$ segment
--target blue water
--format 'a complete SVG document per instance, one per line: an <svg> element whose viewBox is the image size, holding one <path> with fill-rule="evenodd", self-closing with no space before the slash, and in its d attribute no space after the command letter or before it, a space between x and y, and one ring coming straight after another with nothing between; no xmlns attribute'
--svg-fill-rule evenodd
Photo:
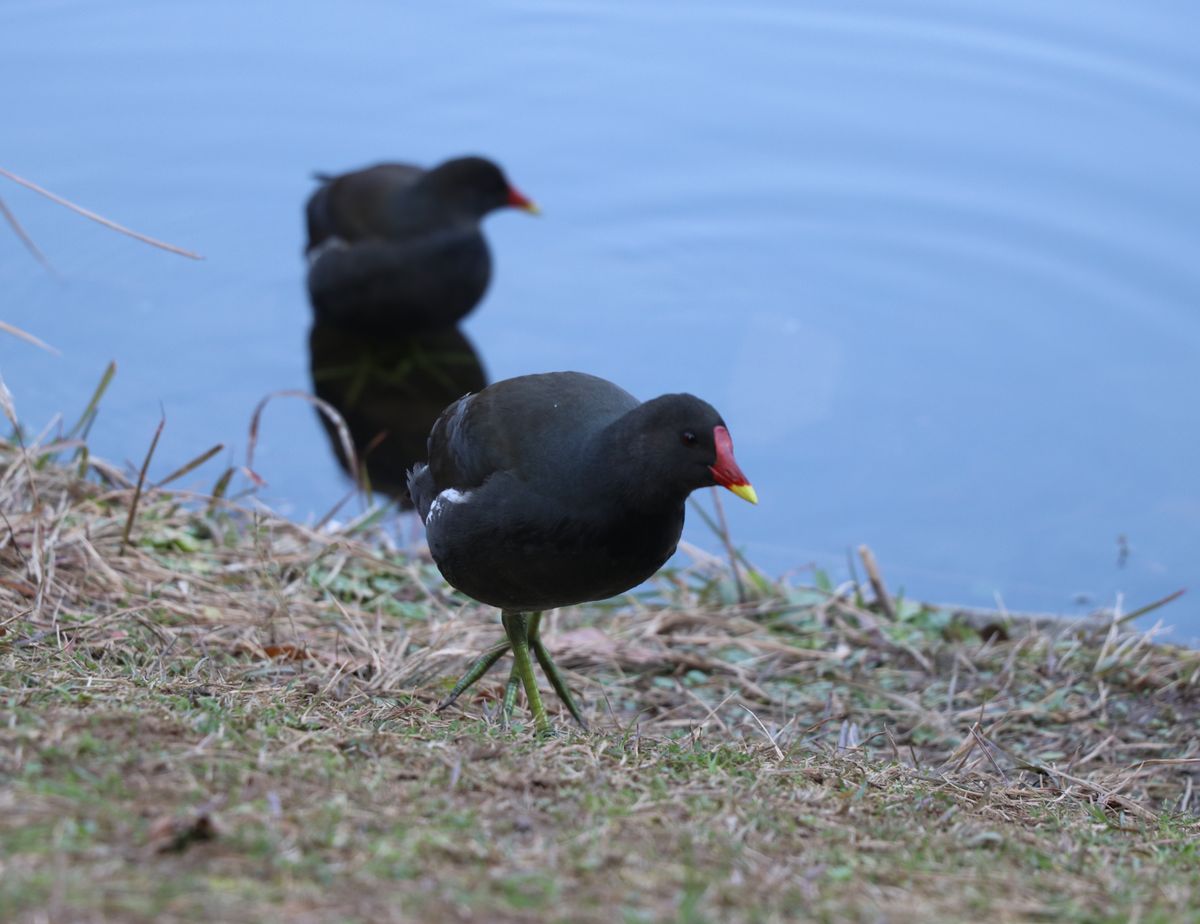
<svg viewBox="0 0 1200 924"><path fill-rule="evenodd" d="M91 438L95 452L118 461L142 456L162 407L168 423L155 466L163 474L218 441L241 463L254 403L277 388L308 388L301 210L315 169L342 171L384 158L430 163L467 151L491 155L546 211L543 220L506 212L487 220L498 271L486 301L465 325L493 378L567 367L607 376L642 397L685 389L720 408L763 503L756 509L727 498L734 533L751 557L775 573L814 564L844 577L846 548L869 543L892 586L918 598L1076 613L1122 599L1126 610L1188 585L1193 593L1161 613L1182 640L1200 635L1200 443L1196 360L1200 347L1200 13L1193 2L887 2L336 4L62 2L9 0L0 8L0 83L5 89L0 164L127 225L204 253L195 264L110 233L0 179L0 193L57 267L51 277L0 226L0 316L59 347L58 359L5 336L0 361L21 417L35 430L60 411L74 419L110 358L120 367ZM255 462L269 503L301 519L324 513L347 489L309 406L282 399L267 407ZM222 459L189 480L211 486ZM716 547L695 523L689 538ZM1119 568L1118 536L1130 551Z"/></svg>

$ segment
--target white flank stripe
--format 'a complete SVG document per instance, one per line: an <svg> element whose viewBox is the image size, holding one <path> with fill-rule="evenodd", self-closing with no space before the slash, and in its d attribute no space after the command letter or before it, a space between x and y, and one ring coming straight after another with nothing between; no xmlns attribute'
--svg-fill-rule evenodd
<svg viewBox="0 0 1200 924"><path fill-rule="evenodd" d="M427 520L431 521L440 516L444 509L443 504L460 504L465 503L471 498L471 492L461 492L456 489L450 488L439 493L431 503Z"/></svg>
<svg viewBox="0 0 1200 924"><path fill-rule="evenodd" d="M336 236L331 236L309 251L307 255L308 265L311 267L321 256L330 251L347 249L349 244L343 239Z"/></svg>

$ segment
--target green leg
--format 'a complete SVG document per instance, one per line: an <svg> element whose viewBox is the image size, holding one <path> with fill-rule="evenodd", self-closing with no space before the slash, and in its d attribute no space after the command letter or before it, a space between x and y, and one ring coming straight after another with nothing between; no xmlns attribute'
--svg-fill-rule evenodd
<svg viewBox="0 0 1200 924"><path fill-rule="evenodd" d="M515 663L514 670L523 683L529 708L533 715L535 732L538 737L548 737L553 735L537 686L529 653L529 620L525 613L502 612L502 622L511 644Z"/></svg>
<svg viewBox="0 0 1200 924"><path fill-rule="evenodd" d="M448 697L438 705L436 711L440 711L452 705L461 694L484 675L495 663L502 656L508 651L511 646L510 642L503 642L481 655L462 678L456 683Z"/></svg>
<svg viewBox="0 0 1200 924"><path fill-rule="evenodd" d="M507 728L511 720L520 683L520 678L517 671L515 659L505 689L502 705L502 724Z"/></svg>
<svg viewBox="0 0 1200 924"><path fill-rule="evenodd" d="M528 636L529 645L541 667L558 695L581 728L587 731L588 727L565 682L540 638L540 625L542 614L538 612L532 616L529 623Z"/></svg>

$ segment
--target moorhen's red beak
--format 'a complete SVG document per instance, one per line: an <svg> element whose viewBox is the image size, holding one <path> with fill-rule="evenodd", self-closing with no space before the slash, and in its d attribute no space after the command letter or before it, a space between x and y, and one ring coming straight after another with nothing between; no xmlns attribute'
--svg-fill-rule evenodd
<svg viewBox="0 0 1200 924"><path fill-rule="evenodd" d="M538 205L524 195L514 187L510 186L506 205L521 209L533 215L541 215L541 210Z"/></svg>
<svg viewBox="0 0 1200 924"><path fill-rule="evenodd" d="M738 496L754 504L758 502L756 492L740 469L734 458L731 438L726 428L722 426L716 426L713 433L717 456L715 465L710 466L710 470L718 485L726 488Z"/></svg>

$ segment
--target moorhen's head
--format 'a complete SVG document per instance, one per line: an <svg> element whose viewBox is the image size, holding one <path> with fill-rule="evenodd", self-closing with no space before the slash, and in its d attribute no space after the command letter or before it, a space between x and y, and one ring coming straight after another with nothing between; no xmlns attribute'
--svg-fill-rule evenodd
<svg viewBox="0 0 1200 924"><path fill-rule="evenodd" d="M477 220L494 210L506 207L518 208L535 215L540 214L538 206L513 186L498 166L488 159L476 155L449 160L430 170L423 179L421 184L426 192L437 199L445 210L457 216Z"/></svg>
<svg viewBox="0 0 1200 924"><path fill-rule="evenodd" d="M647 402L637 409L639 419L637 445L631 452L640 469L639 483L649 492L687 497L691 491L704 487L722 486L751 503L757 503L756 493L734 458L731 437L720 414L708 403L690 394L668 394Z"/></svg>

